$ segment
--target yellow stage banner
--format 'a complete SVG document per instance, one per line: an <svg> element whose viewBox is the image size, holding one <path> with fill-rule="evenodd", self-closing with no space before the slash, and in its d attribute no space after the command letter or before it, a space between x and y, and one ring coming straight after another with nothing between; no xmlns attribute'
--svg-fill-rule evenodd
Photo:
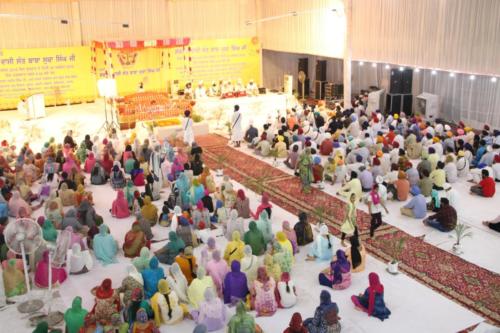
<svg viewBox="0 0 500 333"><path fill-rule="evenodd" d="M90 49L86 47L70 47L64 48L16 49L0 49L0 109L16 109L21 96L29 96L36 93L43 93L45 97L45 102L47 106L58 104L75 103L94 100L96 91L95 79L90 70L91 66Z"/></svg>
<svg viewBox="0 0 500 333"><path fill-rule="evenodd" d="M257 37L251 38L223 39L201 40L191 40L189 47L177 48L170 49L165 52L164 59L164 63L167 68L167 75L169 80L179 80L180 87L184 87L184 84L188 81L194 82L193 87L196 87L198 81L203 80L206 87L210 85L212 81L226 80L230 80L234 83L237 79L242 79L245 86L251 78L258 84L261 84L261 61L260 44Z"/></svg>
<svg viewBox="0 0 500 333"><path fill-rule="evenodd" d="M162 70L162 49L158 48L147 48L145 49L101 49L97 51L97 69L99 78L105 78L113 76L116 80L118 93L123 96L139 92L139 85L142 83L144 91L150 91L165 92L167 84L166 79ZM105 62L106 57L111 57L111 62Z"/></svg>

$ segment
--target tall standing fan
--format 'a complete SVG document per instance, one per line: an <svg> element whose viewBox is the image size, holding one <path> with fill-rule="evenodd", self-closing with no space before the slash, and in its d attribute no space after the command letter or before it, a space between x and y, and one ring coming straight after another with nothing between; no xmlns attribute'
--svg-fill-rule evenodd
<svg viewBox="0 0 500 333"><path fill-rule="evenodd" d="M25 218L20 218L8 224L4 231L4 235L7 247L13 252L22 256L23 265L27 290L27 294L28 300L18 305L19 312L24 313L31 313L40 310L44 305L43 301L36 299L30 299L30 283L26 261L26 255L34 253L43 243L42 231L40 227L33 219Z"/></svg>
<svg viewBox="0 0 500 333"><path fill-rule="evenodd" d="M302 92L301 90L302 96L302 100L306 99L305 98L305 87L306 77L307 79L305 72L301 70L298 74L298 79L301 84L302 88Z"/></svg>

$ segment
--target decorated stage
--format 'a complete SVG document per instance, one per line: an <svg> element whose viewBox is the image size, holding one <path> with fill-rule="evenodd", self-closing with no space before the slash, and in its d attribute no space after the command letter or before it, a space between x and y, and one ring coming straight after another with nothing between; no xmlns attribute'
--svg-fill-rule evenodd
<svg viewBox="0 0 500 333"><path fill-rule="evenodd" d="M200 115L209 122L211 130L224 131L228 131L226 124L231 120L231 116L234 111L234 106L239 105L242 112L242 128L247 128L250 121L253 121L254 126L260 129L270 116L274 120L279 114L284 115L287 109L297 106L299 103L294 96L275 93L268 93L255 96L249 96L223 99L216 97L209 97L196 100L193 110L195 113Z"/></svg>

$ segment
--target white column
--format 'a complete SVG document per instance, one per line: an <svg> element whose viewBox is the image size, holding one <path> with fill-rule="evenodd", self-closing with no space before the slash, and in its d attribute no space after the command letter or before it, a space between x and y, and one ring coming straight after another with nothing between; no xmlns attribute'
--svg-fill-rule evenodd
<svg viewBox="0 0 500 333"><path fill-rule="evenodd" d="M352 25L352 0L344 0L344 12L346 25L345 34L344 51L343 66L344 104L345 108L351 108L351 71L352 51L351 47Z"/></svg>

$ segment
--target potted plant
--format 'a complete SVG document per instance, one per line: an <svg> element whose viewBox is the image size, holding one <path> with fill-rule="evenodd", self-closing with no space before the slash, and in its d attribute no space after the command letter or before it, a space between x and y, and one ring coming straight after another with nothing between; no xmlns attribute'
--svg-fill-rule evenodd
<svg viewBox="0 0 500 333"><path fill-rule="evenodd" d="M401 254L405 247L405 244L406 240L402 237L397 239L396 239L389 241L388 241L391 253L393 258L388 264L387 271L390 273L395 275L399 273L399 269L398 267L400 259Z"/></svg>
<svg viewBox="0 0 500 333"><path fill-rule="evenodd" d="M254 177L248 177L245 182L247 187L254 191L256 193L260 195L265 191L265 185L268 180L271 179L271 174L267 171L263 171L263 172L260 176Z"/></svg>
<svg viewBox="0 0 500 333"><path fill-rule="evenodd" d="M222 177L224 173L223 169L224 163L227 159L227 157L226 156L222 154L218 154L217 156L216 154L216 161L217 167L216 172L216 176L221 177Z"/></svg>
<svg viewBox="0 0 500 333"><path fill-rule="evenodd" d="M460 241L467 237L472 237L472 231L468 231L472 228L462 223L458 223L455 228L455 235L456 241L453 245L452 250L455 254L459 255L463 253L461 244Z"/></svg>
<svg viewBox="0 0 500 333"><path fill-rule="evenodd" d="M318 219L318 225L319 225L323 224L325 219L326 219L326 208L323 206L315 206L312 212L314 216Z"/></svg>

